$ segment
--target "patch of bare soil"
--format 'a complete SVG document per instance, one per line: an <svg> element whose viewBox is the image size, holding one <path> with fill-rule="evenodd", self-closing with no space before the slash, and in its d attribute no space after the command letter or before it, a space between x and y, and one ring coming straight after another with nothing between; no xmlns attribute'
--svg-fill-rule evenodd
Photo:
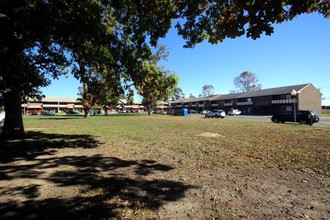
<svg viewBox="0 0 330 220"><path fill-rule="evenodd" d="M198 173L192 174L191 179L186 181L200 187L191 190L187 193L186 197L177 202L165 204L158 212L159 216L174 219L279 219L330 219L330 178L308 171L295 171L261 170L257 173L252 171L242 170L238 168L232 169L218 170L213 172L209 172L202 170Z"/></svg>
<svg viewBox="0 0 330 220"><path fill-rule="evenodd" d="M79 148L73 142L70 148L60 148L59 145L49 146L50 142L40 145L38 149L24 151L21 147L14 152L9 149L1 152L0 165L0 219L121 219L126 218L149 219L330 219L330 177L321 175L308 170L300 171L276 170L267 170L251 171L237 167L213 170L204 168L191 172L183 177L180 173L180 163L165 164L158 158L143 158L143 155L132 158L123 158L115 153L105 153L89 144Z"/></svg>
<svg viewBox="0 0 330 220"><path fill-rule="evenodd" d="M199 136L206 137L224 137L218 133L208 132L203 132L199 134Z"/></svg>

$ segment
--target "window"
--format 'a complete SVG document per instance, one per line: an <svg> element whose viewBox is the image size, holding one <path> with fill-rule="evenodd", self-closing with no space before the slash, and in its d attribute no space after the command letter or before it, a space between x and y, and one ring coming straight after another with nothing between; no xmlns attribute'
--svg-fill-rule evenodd
<svg viewBox="0 0 330 220"><path fill-rule="evenodd" d="M292 111L293 111L292 106L281 106L280 109L281 112Z"/></svg>

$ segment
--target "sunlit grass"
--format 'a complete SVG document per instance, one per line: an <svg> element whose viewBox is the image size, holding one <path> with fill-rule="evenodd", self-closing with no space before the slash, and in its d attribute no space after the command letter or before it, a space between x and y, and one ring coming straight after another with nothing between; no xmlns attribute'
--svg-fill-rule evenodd
<svg viewBox="0 0 330 220"><path fill-rule="evenodd" d="M85 119L80 116L55 116L51 117L37 116L29 116L24 118L25 128L29 130L36 130L51 134L87 134L92 136L100 142L100 147L95 150L101 153L114 154L126 159L155 159L167 164L182 164L178 172L187 173L192 169L216 169L220 167L239 167L243 169L265 169L269 168L290 169L309 169L330 175L330 129L312 126L267 123L263 122L252 122L226 119L205 119L197 116L191 117L177 117L162 115L111 115L109 116L96 116ZM204 132L220 134L215 137L199 136Z"/></svg>

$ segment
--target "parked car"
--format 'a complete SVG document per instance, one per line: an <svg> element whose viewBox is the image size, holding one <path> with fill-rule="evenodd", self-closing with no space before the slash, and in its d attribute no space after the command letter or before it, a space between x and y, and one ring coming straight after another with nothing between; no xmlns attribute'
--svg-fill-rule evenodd
<svg viewBox="0 0 330 220"><path fill-rule="evenodd" d="M38 115L38 112L36 111L34 111L30 114L33 115Z"/></svg>
<svg viewBox="0 0 330 220"><path fill-rule="evenodd" d="M222 110L212 110L212 111L205 114L206 119L207 118L212 117L210 118L216 117L214 118L219 118L219 117L223 119L225 116L225 112Z"/></svg>
<svg viewBox="0 0 330 220"><path fill-rule="evenodd" d="M193 109L189 109L188 112L190 114L197 114L197 111Z"/></svg>
<svg viewBox="0 0 330 220"><path fill-rule="evenodd" d="M233 109L229 111L228 110L228 115L235 115L233 116L237 115L240 115L241 113L241 111L237 109Z"/></svg>
<svg viewBox="0 0 330 220"><path fill-rule="evenodd" d="M80 112L71 110L70 110L66 112L68 116L69 115L80 115Z"/></svg>
<svg viewBox="0 0 330 220"><path fill-rule="evenodd" d="M316 112L308 110L301 110L296 112L296 122L300 123L301 124L305 124L316 123L320 120L318 115ZM294 122L294 112L292 111L288 111L278 114L272 116L271 119L272 122L277 123Z"/></svg>
<svg viewBox="0 0 330 220"><path fill-rule="evenodd" d="M200 113L203 115L207 115L205 114L210 113L210 111L208 110L204 110Z"/></svg>
<svg viewBox="0 0 330 220"><path fill-rule="evenodd" d="M44 111L43 110L42 115L47 116L55 116L56 115L55 111L51 111L47 110L49 111Z"/></svg>

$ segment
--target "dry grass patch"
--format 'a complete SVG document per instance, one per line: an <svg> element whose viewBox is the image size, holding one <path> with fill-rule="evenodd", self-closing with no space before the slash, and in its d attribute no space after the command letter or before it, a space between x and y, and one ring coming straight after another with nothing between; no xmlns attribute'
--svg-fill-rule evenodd
<svg viewBox="0 0 330 220"><path fill-rule="evenodd" d="M5 218L35 217L45 219L71 218L120 219L127 218L146 219L151 218L194 219L228 219L299 218L305 214L317 219L324 218L330 214L326 211L330 201L323 199L329 196L330 192L326 190L330 184L330 132L328 128L242 121L223 119L206 119L198 117L177 117L158 115L112 115L110 116L97 116L86 119L74 116L57 116L53 117L35 116L25 117L24 121L28 136L27 140L11 141L5 142L0 151L0 193L1 197L0 210ZM309 205L307 201L316 201L315 205ZM292 203L297 209L292 210ZM309 207L308 212L303 208Z"/></svg>

